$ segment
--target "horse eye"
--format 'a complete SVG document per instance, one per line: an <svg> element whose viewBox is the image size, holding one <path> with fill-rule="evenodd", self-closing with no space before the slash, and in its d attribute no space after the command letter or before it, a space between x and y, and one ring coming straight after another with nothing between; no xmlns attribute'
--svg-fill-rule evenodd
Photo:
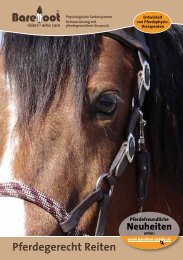
<svg viewBox="0 0 183 260"><path fill-rule="evenodd" d="M116 111L117 107L118 100L117 99L115 96L104 94L106 95L102 95L98 100L96 106L96 113L99 114L110 115L114 115L112 114Z"/></svg>

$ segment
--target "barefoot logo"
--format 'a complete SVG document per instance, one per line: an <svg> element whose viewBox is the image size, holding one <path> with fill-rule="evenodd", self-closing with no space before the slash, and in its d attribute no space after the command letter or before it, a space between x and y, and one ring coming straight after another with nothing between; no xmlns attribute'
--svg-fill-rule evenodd
<svg viewBox="0 0 183 260"><path fill-rule="evenodd" d="M42 9L40 5L37 10L37 17L38 23L41 23L42 19Z"/></svg>
<svg viewBox="0 0 183 260"><path fill-rule="evenodd" d="M50 14L44 13L44 11L41 6L38 6L38 7L35 13L33 14L28 14L12 13L12 22L24 22L26 23L28 27L40 27L38 26L47 27L60 27L60 14L58 10L54 13Z"/></svg>

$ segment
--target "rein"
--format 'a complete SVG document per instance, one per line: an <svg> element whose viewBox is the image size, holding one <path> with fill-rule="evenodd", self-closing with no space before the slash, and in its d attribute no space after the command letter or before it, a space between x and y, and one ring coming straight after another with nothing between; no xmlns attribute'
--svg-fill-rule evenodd
<svg viewBox="0 0 183 260"><path fill-rule="evenodd" d="M108 173L102 173L97 181L93 191L78 205L69 213L66 212L65 208L58 203L41 192L34 189L24 184L11 182L9 183L0 183L0 196L13 197L22 199L32 203L40 207L52 215L56 219L62 230L66 235L79 236L87 235L85 233L77 229L76 228L82 216L95 202L99 203L99 210L96 230L95 233L96 236L103 236L105 229L105 225L107 205L113 192L114 187L118 179L124 172L126 168L134 159L136 153L138 185L138 193L140 205L139 211L142 212L144 199L146 195L146 189L149 172L149 155L146 149L145 145L144 128L146 123L143 118L143 114L141 108L144 102L145 94L150 89L150 68L147 59L149 56L149 51L143 34L135 30L135 31L130 28L130 35L128 30L119 30L104 34L105 36L113 38L129 46L134 49L138 49L138 55L142 69L138 74L138 90L132 101L132 110L127 131L127 139L122 145L112 163ZM137 125L139 130L138 143L138 147L136 150L136 141L134 136L134 132Z"/></svg>

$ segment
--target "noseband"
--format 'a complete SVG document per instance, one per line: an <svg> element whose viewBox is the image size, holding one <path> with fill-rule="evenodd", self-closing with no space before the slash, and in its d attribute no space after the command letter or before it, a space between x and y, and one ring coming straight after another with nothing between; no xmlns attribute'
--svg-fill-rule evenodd
<svg viewBox="0 0 183 260"><path fill-rule="evenodd" d="M145 144L144 128L146 123L143 117L143 113L141 109L143 105L146 91L148 91L150 87L150 69L148 61L150 56L148 47L145 40L144 34L133 28L122 29L102 34L114 39L121 43L126 45L131 48L137 50L139 59L141 65L141 69L138 73L138 83L137 92L132 101L132 109L127 130L127 137L125 142L123 142L107 173L102 173L97 181L93 191L77 206L69 213L66 212L65 208L58 203L41 192L34 189L24 184L11 182L9 183L0 183L0 196L16 197L27 201L37 205L49 213L56 219L62 230L67 235L72 235L76 236L81 235L85 235L84 233L76 228L83 214L97 201L99 205L99 210L96 230L94 235L99 236L104 235L107 206L109 200L112 195L114 187L118 179L124 172L127 166L136 158L138 183L138 194L140 205L140 211L142 211L144 199L146 195L146 189L149 172L149 156ZM134 132L137 127L139 133L137 142L134 136Z"/></svg>

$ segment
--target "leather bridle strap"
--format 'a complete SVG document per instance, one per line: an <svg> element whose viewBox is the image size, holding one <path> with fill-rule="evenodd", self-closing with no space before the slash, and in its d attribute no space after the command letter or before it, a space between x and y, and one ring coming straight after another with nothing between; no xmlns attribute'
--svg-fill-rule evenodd
<svg viewBox="0 0 183 260"><path fill-rule="evenodd" d="M122 144L109 170L108 183L109 181L110 185L114 185L116 181L116 177L118 177L122 175L128 164L132 162L135 152L135 140L133 135L134 131L135 128L142 114L141 108L144 102L145 95L148 90L149 90L150 86L150 69L149 65L141 51L138 51L139 59L141 63L142 67L142 69L138 74L138 94L136 100L133 101L135 104L132 105L132 110L127 130L127 134L128 138L127 141Z"/></svg>

